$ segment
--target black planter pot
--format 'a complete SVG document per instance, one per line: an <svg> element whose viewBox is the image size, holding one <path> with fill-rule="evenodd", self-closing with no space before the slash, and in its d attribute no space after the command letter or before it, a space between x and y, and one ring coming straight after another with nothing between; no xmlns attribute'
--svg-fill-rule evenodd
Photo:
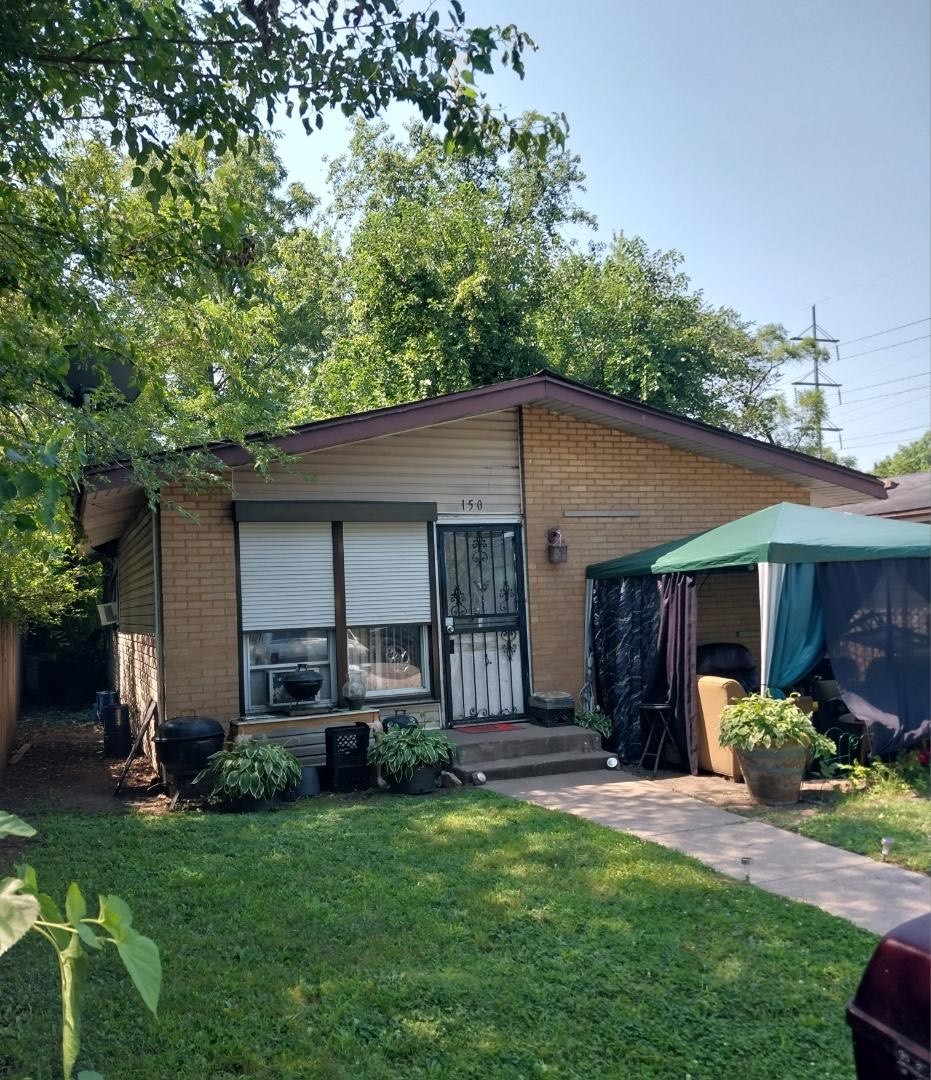
<svg viewBox="0 0 931 1080"><path fill-rule="evenodd" d="M281 800L277 795L270 798L258 798L251 796L242 796L227 800L220 804L220 810L231 813L248 813L267 812L276 808Z"/></svg>
<svg viewBox="0 0 931 1080"><path fill-rule="evenodd" d="M414 795L432 793L436 788L440 773L440 769L435 766L423 766L413 770L412 776L408 779L401 779L390 774L386 775L391 791L398 794L407 794Z"/></svg>

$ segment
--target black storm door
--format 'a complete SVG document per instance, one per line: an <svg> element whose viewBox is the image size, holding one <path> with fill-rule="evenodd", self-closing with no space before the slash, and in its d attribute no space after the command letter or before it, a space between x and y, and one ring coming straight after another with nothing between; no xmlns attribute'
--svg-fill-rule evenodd
<svg viewBox="0 0 931 1080"><path fill-rule="evenodd" d="M512 718L524 715L527 673L520 525L439 526L440 584L445 662L447 722L453 725L477 721Z"/></svg>

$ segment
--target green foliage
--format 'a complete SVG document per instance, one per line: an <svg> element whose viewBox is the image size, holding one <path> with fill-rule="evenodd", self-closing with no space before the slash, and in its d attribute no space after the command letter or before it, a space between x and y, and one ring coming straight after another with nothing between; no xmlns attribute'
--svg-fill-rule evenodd
<svg viewBox="0 0 931 1080"><path fill-rule="evenodd" d="M243 438L248 430L274 430L283 423L282 373L290 370L259 293L268 283L269 266L261 259L295 217L309 213L314 201L297 187L280 197L281 169L263 140L277 115L297 115L309 134L321 126L328 110L372 118L393 101L405 101L442 129L448 146L476 150L490 137L520 150L541 152L564 141L565 118L538 116L518 123L492 111L475 78L504 65L523 77L523 56L534 43L514 26L469 28L456 1L443 26L436 11L402 11L394 0L334 0L330 4L160 0L115 4L94 0L10 0L4 5L0 41L0 321L0 525L32 531L56 527L59 508L74 497L84 467L128 460L150 495L165 481L200 481L218 463L207 451L182 458L171 452L184 444ZM130 364L139 399L129 408L113 377L112 362ZM79 364L97 385L81 401L63 385L69 368Z"/></svg>
<svg viewBox="0 0 931 1080"><path fill-rule="evenodd" d="M867 765L857 763L845 768L846 775L855 789L881 795L903 795L916 794L927 798L931 796L931 776L927 762L923 764L917 751L903 751L891 762L875 761Z"/></svg>
<svg viewBox="0 0 931 1080"><path fill-rule="evenodd" d="M441 768L452 763L455 746L444 732L427 729L418 723L406 727L392 726L369 745L368 756L370 763L380 767L387 773L400 780L409 780L417 769L431 766Z"/></svg>
<svg viewBox="0 0 931 1080"><path fill-rule="evenodd" d="M301 768L298 760L288 749L259 738L236 743L212 755L207 768L196 778L211 785L211 798L218 801L236 800L242 798L269 799L298 785L301 778Z"/></svg>
<svg viewBox="0 0 931 1080"><path fill-rule="evenodd" d="M800 744L811 748L816 756L830 758L836 754L836 746L833 741L816 731L809 717L798 708L794 695L784 699L778 699L758 694L749 694L722 709L719 741L721 746L747 750L758 748L776 748L789 744Z"/></svg>
<svg viewBox="0 0 931 1080"><path fill-rule="evenodd" d="M500 140L480 159L444 154L441 142L422 126L412 126L404 143L382 127L358 124L349 153L334 163L330 175L331 203L320 219L342 239L340 284L350 302L327 336L304 392L297 391L298 416L312 418L404 401L522 376L546 366L598 388L765 437L775 434L781 418L779 398L772 392L784 366L804 353L779 327L767 326L753 334L731 309L710 307L682 271L678 252L653 252L640 237L617 237L609 248L578 249L571 236L593 221L578 203L584 179L578 158L559 146L533 159L510 153Z"/></svg>
<svg viewBox="0 0 931 1080"><path fill-rule="evenodd" d="M6 952L31 930L51 944L58 959L61 995L62 1065L64 1080L70 1080L80 1049L81 1007L87 972L87 948L98 953L109 943L115 946L123 965L147 1007L156 1015L161 986L161 964L157 945L133 927L131 910L118 896L100 896L98 916L88 918L86 901L77 884L72 881L67 890L64 916L51 896L40 891L36 871L29 865L16 866L16 877L0 880L0 955ZM11 813L0 811L0 836L31 837L37 831ZM78 1077L90 1077L98 1075L82 1071Z"/></svg>
<svg viewBox="0 0 931 1080"><path fill-rule="evenodd" d="M96 622L96 612L93 606L98 598L100 579L99 568L82 563L73 528L66 515L66 508L58 507L52 528L28 518L29 527L24 527L24 522L5 517L0 508L0 619L22 625L58 625L66 618L77 618L86 625L86 613L91 612Z"/></svg>
<svg viewBox="0 0 931 1080"><path fill-rule="evenodd" d="M365 795L307 800L248 822L227 815L55 814L42 819L44 875L56 891L67 886L71 853L84 852L83 873L125 895L172 962L155 1022L144 1014L128 1028L125 1012L100 1009L84 1041L100 1071L120 1080L284 1080L290 1078L525 1080L530 1077L599 1078L740 1077L747 1080L816 1076L821 1080L849 1080L855 1073L844 1011L877 940L846 921L731 879L678 853L590 822L475 789L421 800ZM54 1076L53 1003L25 945L0 966L0 1024L4 1060L10 1076ZM118 971L103 964L94 977L101 995L116 1002L122 989Z"/></svg>
<svg viewBox="0 0 931 1080"><path fill-rule="evenodd" d="M576 713L575 722L578 726L597 732L604 738L609 738L613 732L613 726L610 718L598 708L590 710L583 710Z"/></svg>
<svg viewBox="0 0 931 1080"><path fill-rule="evenodd" d="M876 475L884 477L889 477L918 472L931 470L931 429L924 434L910 443L904 444L887 457L877 462L873 470Z"/></svg>

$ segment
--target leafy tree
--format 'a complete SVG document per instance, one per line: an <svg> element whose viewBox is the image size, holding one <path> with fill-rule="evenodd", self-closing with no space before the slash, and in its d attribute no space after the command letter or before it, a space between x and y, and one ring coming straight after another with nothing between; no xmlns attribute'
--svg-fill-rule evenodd
<svg viewBox="0 0 931 1080"><path fill-rule="evenodd" d="M876 463L873 470L876 475L886 477L931 470L931 429L917 439L909 443L901 445L895 452Z"/></svg>
<svg viewBox="0 0 931 1080"><path fill-rule="evenodd" d="M737 419L731 392L740 379L750 380L755 349L745 325L731 309L712 309L681 270L682 257L677 251L652 252L642 238L617 236L607 252L574 253L560 261L550 282L548 299L538 318L541 345L550 366L593 386L716 423L732 423Z"/></svg>
<svg viewBox="0 0 931 1080"><path fill-rule="evenodd" d="M405 142L376 126L359 124L348 154L330 170L331 202L323 217L342 240L341 286L347 299L347 315L309 371L308 389L295 405L301 418L348 412L520 376L547 366L594 386L776 441L789 419L783 402L773 389L785 365L805 355L804 346L788 341L782 327L749 328L731 309L710 307L682 271L678 252L652 252L641 238L619 236L609 248L580 250L571 237L592 220L578 204L584 178L577 159L560 147L534 159L511 154L503 144L480 159L444 154L441 143L424 127L412 127Z"/></svg>
<svg viewBox="0 0 931 1080"><path fill-rule="evenodd" d="M441 141L422 126L412 126L404 143L380 126L358 125L348 154L334 163L330 176L333 223L345 247L344 277L349 315L322 364L316 369L305 406L309 415L339 412L437 394L526 374L546 364L533 319L547 298L553 263L567 247L561 231L568 224L589 221L573 200L581 178L577 159L554 146L535 158L512 152L500 138L481 158L446 153Z"/></svg>
<svg viewBox="0 0 931 1080"><path fill-rule="evenodd" d="M857 461L854 456L840 454L830 446L824 444L823 438L819 447L819 433L830 421L827 405L823 391L813 388L799 393L793 409L783 403L782 410L782 422L777 428L775 441L781 445L829 461L853 467Z"/></svg>
<svg viewBox="0 0 931 1080"><path fill-rule="evenodd" d="M246 149L261 169L260 136L281 112L300 116L309 132L322 125L328 108L372 118L395 99L409 103L431 122L442 124L448 144L479 150L489 137L526 150L562 140L564 124L541 117L521 126L492 112L474 80L500 62L523 74L523 55L533 42L513 26L469 29L457 0L444 27L436 10L402 12L395 0L246 1L157 0L112 4L99 0L5 0L0 7L0 301L0 513L23 526L33 513L29 499L42 492L39 520L52 524L55 505L72 490L77 473L89 460L137 454L140 425L165 449L180 432L160 425L172 412L153 398L187 401L187 415L201 415L205 402L222 397L225 405L206 426L213 437L230 437L264 419L248 373L229 360L242 342L218 340L228 368L219 377L204 360L197 379L184 379L161 363L153 343L126 331L127 321L139 329L144 284L163 276L158 301L169 292L200 299L200 340L224 326L230 310L236 308L235 327L261 346L272 344L260 309L250 310L246 285L256 245L267 238L270 226L244 213L243 184L223 185L229 156ZM134 410L134 424L118 423L123 411L104 362L117 357L136 363L153 411ZM103 382L87 408L69 403L61 384L78 351ZM187 310L175 352L197 343L196 322ZM106 148L120 152L118 167L102 160ZM91 137L99 141L88 153L79 148ZM253 325L238 316L251 310Z"/></svg>

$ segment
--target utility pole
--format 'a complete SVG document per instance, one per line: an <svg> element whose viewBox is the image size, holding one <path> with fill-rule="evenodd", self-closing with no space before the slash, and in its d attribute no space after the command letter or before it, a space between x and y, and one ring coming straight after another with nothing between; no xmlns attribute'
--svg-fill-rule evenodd
<svg viewBox="0 0 931 1080"><path fill-rule="evenodd" d="M821 358L818 347L822 344L835 344L835 354L839 360L838 341L817 324L816 307L813 303L811 310L813 316L809 330L790 339L794 341L813 340L816 344L813 362L813 372L803 380L793 381L793 387L811 386L815 389L817 405L817 440L818 456L823 457L823 436L825 432L838 433L842 449L841 428L827 425L824 420L830 420L826 407L823 407L822 386L836 387L838 394L838 403L841 404L840 385L830 377L823 374L820 369Z"/></svg>

